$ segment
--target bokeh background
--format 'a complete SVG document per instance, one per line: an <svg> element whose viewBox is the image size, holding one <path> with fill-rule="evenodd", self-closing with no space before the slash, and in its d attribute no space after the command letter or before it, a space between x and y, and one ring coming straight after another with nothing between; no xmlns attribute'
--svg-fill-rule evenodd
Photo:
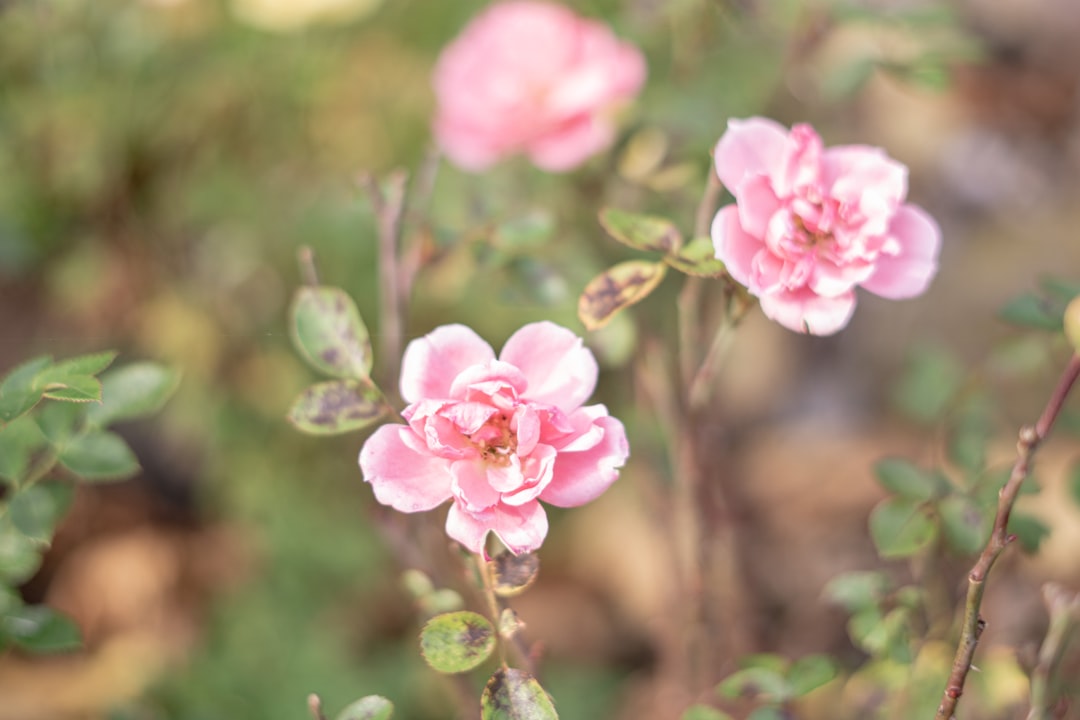
<svg viewBox="0 0 1080 720"><path fill-rule="evenodd" d="M399 578L404 567L355 462L363 435L318 440L298 435L283 419L295 394L314 379L290 348L286 322L300 244L313 248L322 281L354 296L379 345L374 217L357 181L358 173L430 169L431 70L438 52L485 3L465 0L0 0L0 371L42 351L62 356L109 348L174 365L184 373L180 389L160 417L125 428L145 470L130 482L82 488L41 572L22 591L73 615L85 632L86 651L61 657L0 656L0 716L2 720L304 718L306 694L318 691L331 711L368 692L391 697L401 718L453 718L447 685L424 665L414 644L420 618ZM424 254L408 321L409 338L449 321L469 324L496 346L524 322L545 317L578 330L576 296L591 276L627 252L602 234L595 213L605 205L664 213L689 229L714 145L729 118L756 114L815 123L827 142L880 144L911 168L911 198L940 219L945 237L939 277L925 297L900 304L863 296L851 327L832 338L796 337L753 314L741 331L714 401L725 429L716 459L740 489L741 553L754 616L731 620L753 626L758 648L790 654L830 651L856 665L841 612L820 598L825 581L840 571L880 566L866 535L866 515L881 495L869 468L878 457L900 452L927 463L940 459L940 429L921 427L904 414L904 377L913 362L990 386L1000 401L989 418L1001 440L992 452L1007 464L1016 427L1036 416L1065 353L1060 344L1001 323L996 310L1045 276L1080 278L1080 14L1074 0L838 1L757 0L582 0L578 11L602 18L648 55L649 85L625 115L619 145L572 174L551 177L513 160L482 176L438 165L429 197L408 218ZM565 718L636 718L656 661L653 621L664 609L663 523L651 514L641 477L663 472L663 453L652 417L640 409L630 368L642 336L669 322L678 280L672 277L645 304L588 339L606 368L597 397L629 426L633 456L615 489L588 508L554 515L540 582L514 604L548 652L543 680ZM1030 646L1046 628L1037 588L1047 578L1080 585L1080 507L1062 498L1077 442L1062 434L1039 464L1044 493L1025 502L1054 529L1037 556L1009 556L988 600L988 645ZM964 574L960 559L942 572L949 586ZM451 569L426 568L440 581L460 582Z"/></svg>

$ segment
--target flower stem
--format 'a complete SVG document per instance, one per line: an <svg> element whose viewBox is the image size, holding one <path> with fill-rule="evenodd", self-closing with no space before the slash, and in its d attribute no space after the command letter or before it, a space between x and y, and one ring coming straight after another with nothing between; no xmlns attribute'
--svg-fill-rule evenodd
<svg viewBox="0 0 1080 720"><path fill-rule="evenodd" d="M1080 374L1080 354L1074 354L1067 365L1044 410L1034 425L1021 428L1017 445L1018 456L1008 480L999 492L998 506L990 538L968 576L968 589L961 635L951 672L939 707L935 716L935 720L952 720L964 687L985 622L980 615L981 603L988 574L1002 551L1017 538L1007 531L1010 515L1023 482L1028 477L1035 452L1051 430L1064 402Z"/></svg>

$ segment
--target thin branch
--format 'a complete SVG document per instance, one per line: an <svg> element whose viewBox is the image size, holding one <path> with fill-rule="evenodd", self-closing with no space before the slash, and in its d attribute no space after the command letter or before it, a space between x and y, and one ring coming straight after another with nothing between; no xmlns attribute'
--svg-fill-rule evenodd
<svg viewBox="0 0 1080 720"><path fill-rule="evenodd" d="M311 693L307 699L307 704L310 714L314 720L327 720L322 710L320 697L317 694Z"/></svg>
<svg viewBox="0 0 1080 720"><path fill-rule="evenodd" d="M314 253L311 247L305 245L298 248L298 261L302 278L305 285L312 287L319 286L319 281L314 259Z"/></svg>
<svg viewBox="0 0 1080 720"><path fill-rule="evenodd" d="M704 285L702 278L688 276L677 299L678 317L678 337L679 367L682 385L687 393L695 375L698 359L694 349L700 346L700 308ZM718 178L710 166L706 187L695 213L694 238L707 235L722 188Z"/></svg>
<svg viewBox="0 0 1080 720"><path fill-rule="evenodd" d="M1074 354L1065 369L1045 408L1034 426L1025 426L1020 431L1017 446L1018 456L1008 480L999 492L998 507L990 537L969 575L969 583L961 635L951 672L940 704L935 716L936 720L951 720L962 693L985 622L979 614L987 576L1002 551L1017 538L1007 530L1011 512L1023 482L1028 477L1035 452L1051 430L1064 402L1080 374L1080 354Z"/></svg>

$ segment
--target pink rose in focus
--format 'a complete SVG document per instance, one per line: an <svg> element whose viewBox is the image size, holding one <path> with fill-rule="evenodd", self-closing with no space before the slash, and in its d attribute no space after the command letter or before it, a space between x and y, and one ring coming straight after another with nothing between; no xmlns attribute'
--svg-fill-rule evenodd
<svg viewBox="0 0 1080 720"><path fill-rule="evenodd" d="M577 506L595 499L613 483L629 453L623 425L601 405L581 406L594 390L598 367L592 354L571 331L548 322L528 324L510 336L497 360L490 346L465 325L445 325L410 343L402 359L401 394L409 404L402 414L408 424L382 425L364 444L358 462L378 501L404 512L427 511L452 498L446 525L448 535L476 553L483 550L487 533L493 531L514 554L535 550L543 543L548 527L546 512L537 500L564 507Z"/></svg>
<svg viewBox="0 0 1080 720"><path fill-rule="evenodd" d="M522 151L542 170L568 171L612 143L615 133L613 110L634 97L643 85L646 73L644 58L638 49L617 39L610 29L596 21L581 18L563 5L520 0L495 4L476 17L442 53L435 68L433 81L438 107L433 130L442 149L453 162L466 170L481 171L508 155Z"/></svg>
<svg viewBox="0 0 1080 720"><path fill-rule="evenodd" d="M795 125L790 131L769 119L731 120L713 153L718 178L733 193L737 204L723 207L714 219L711 232L717 257L725 263L728 273L758 298L765 315L792 330L820 335L834 334L848 323L856 305L855 286L889 299L911 298L925 291L936 272L941 236L937 223L919 207L904 203L907 191L907 169L876 147L851 145L824 149L820 137L808 124Z"/></svg>

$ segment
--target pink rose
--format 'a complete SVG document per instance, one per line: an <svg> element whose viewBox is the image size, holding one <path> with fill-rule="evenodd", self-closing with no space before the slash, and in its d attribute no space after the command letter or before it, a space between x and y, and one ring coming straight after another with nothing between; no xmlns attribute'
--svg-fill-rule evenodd
<svg viewBox="0 0 1080 720"><path fill-rule="evenodd" d="M378 501L405 513L429 510L452 498L446 525L448 535L473 551L482 552L487 532L494 532L513 553L531 552L542 544L549 524L540 500L563 508L591 502L612 484L629 453L623 425L601 405L581 406L594 390L598 367L592 354L571 331L548 322L528 324L509 338L497 360L491 347L470 329L461 325L442 326L408 345L402 363L401 394L409 404L402 414L408 424L384 424L367 441L360 452L359 464Z"/></svg>
<svg viewBox="0 0 1080 720"><path fill-rule="evenodd" d="M770 119L731 120L713 152L718 179L733 193L737 204L722 208L711 225L716 257L724 262L730 275L759 299L764 314L791 330L828 336L846 326L854 310L856 285L889 299L911 298L924 292L936 272L941 232L935 221L919 207L905 203L908 170L878 148L853 145L824 149L820 138L808 124L795 125L790 132Z"/></svg>
<svg viewBox="0 0 1080 720"><path fill-rule="evenodd" d="M643 56L635 47L619 41L607 26L579 17L568 8L552 3L521 1L496 3L471 21L461 34L442 52L435 69L433 81L438 107L433 130L443 151L456 164L469 171L481 171L509 154L524 152L541 170L568 171L612 143L615 133L613 109L634 97L644 83L646 71Z"/></svg>

